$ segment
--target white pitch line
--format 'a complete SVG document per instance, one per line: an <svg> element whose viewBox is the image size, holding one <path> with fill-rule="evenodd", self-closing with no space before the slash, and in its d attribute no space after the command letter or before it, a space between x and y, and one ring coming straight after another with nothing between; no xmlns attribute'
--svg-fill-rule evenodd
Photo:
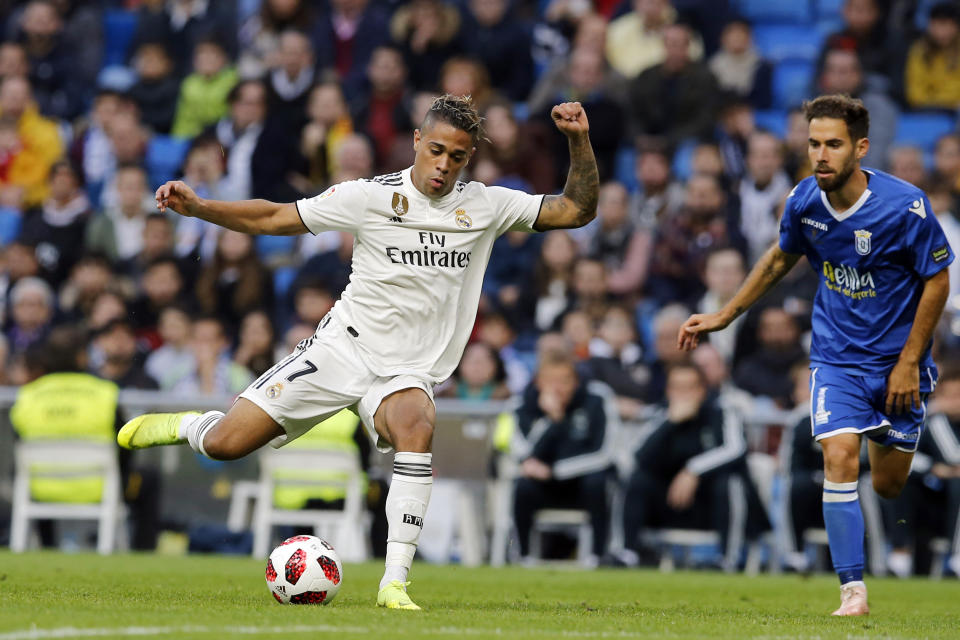
<svg viewBox="0 0 960 640"><path fill-rule="evenodd" d="M368 634L378 630L368 627L321 625L304 625L276 627L238 626L216 627L200 626L139 627L135 626L111 628L83 628L67 627L48 629L29 629L0 633L0 640L33 640L102 637L129 637L183 634L216 634L222 637L226 634L237 635L338 632L343 633ZM523 636L544 635L553 637L582 638L649 638L654 636L637 632L613 631L584 632L568 630L528 630L522 632ZM421 635L461 635L512 636L521 632L496 628L492 629L444 626L435 628L422 628L416 632Z"/></svg>

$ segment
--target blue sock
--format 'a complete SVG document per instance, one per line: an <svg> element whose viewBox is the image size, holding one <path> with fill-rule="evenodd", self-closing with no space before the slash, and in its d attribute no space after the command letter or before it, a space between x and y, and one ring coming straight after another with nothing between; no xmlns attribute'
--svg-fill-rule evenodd
<svg viewBox="0 0 960 640"><path fill-rule="evenodd" d="M823 494L823 513L833 564L842 585L851 582L862 581L864 562L864 522L858 497L857 482L837 483L825 480Z"/></svg>

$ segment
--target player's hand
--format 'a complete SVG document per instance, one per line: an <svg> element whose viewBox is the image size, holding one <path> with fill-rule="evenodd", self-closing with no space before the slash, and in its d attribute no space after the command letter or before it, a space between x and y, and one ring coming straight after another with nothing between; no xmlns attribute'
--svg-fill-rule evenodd
<svg viewBox="0 0 960 640"><path fill-rule="evenodd" d="M673 479L667 491L667 504L673 509L679 511L685 510L692 505L699 483L699 477L696 475L686 470L681 470Z"/></svg>
<svg viewBox="0 0 960 640"><path fill-rule="evenodd" d="M921 407L921 402L919 388L919 369L917 365L899 360L890 373L888 378L885 408L888 415L894 413L906 413L912 409Z"/></svg>
<svg viewBox="0 0 960 640"><path fill-rule="evenodd" d="M555 124L560 131L569 137L587 134L589 130L589 124L584 110L579 102L569 102L556 105L551 109L551 116Z"/></svg>
<svg viewBox="0 0 960 640"><path fill-rule="evenodd" d="M550 466L536 458L531 457L524 460L521 464L521 471L524 476L537 480L545 481L551 479L552 473Z"/></svg>
<svg viewBox="0 0 960 640"><path fill-rule="evenodd" d="M678 333L677 345L679 350L684 351L689 351L694 349L699 345L700 333L707 333L724 329L729 325L729 321L724 319L719 312L708 314L694 314L682 325Z"/></svg>
<svg viewBox="0 0 960 640"><path fill-rule="evenodd" d="M186 216L193 216L200 203L200 199L192 189L182 181L168 181L157 189L155 197L159 211L164 212L169 208L179 214Z"/></svg>

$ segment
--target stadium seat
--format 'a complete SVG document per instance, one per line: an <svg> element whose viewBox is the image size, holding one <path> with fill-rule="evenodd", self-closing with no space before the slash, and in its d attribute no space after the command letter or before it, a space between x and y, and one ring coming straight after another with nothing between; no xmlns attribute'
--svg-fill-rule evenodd
<svg viewBox="0 0 960 640"><path fill-rule="evenodd" d="M119 546L126 547L125 527L126 509L122 503L120 474L116 446L111 442L43 440L16 443L14 450L16 466L13 489L10 547L13 552L21 552L27 549L31 521L40 519L69 520L98 520L97 551L101 554L110 554L117 545L119 532ZM36 501L31 493L31 481L41 481L45 478L62 479L68 473L102 474L103 486L100 503L72 503Z"/></svg>
<svg viewBox="0 0 960 640"><path fill-rule="evenodd" d="M787 111L778 109L772 110L760 110L754 112L754 117L755 123L758 128L767 130L781 138L785 136L787 128Z"/></svg>
<svg viewBox="0 0 960 640"><path fill-rule="evenodd" d="M4 207L0 209L0 246L5 246L12 242L18 236L21 225L22 215L18 210Z"/></svg>
<svg viewBox="0 0 960 640"><path fill-rule="evenodd" d="M541 509L535 513L530 539L530 547L531 557L537 559L542 558L541 543L541 536L544 532L575 530L577 534L577 562L587 568L591 568L591 554L593 538L593 533L588 511L576 509Z"/></svg>
<svg viewBox="0 0 960 640"><path fill-rule="evenodd" d="M614 175L615 179L624 185L629 192L633 193L639 189L639 184L636 177L636 168L637 154L634 148L630 146L623 146L618 151L615 160Z"/></svg>
<svg viewBox="0 0 960 640"><path fill-rule="evenodd" d="M254 534L253 557L264 558L270 550L272 530L275 525L313 526L317 536L330 541L338 551L343 561L356 562L365 560L368 555L365 532L363 475L358 454L320 449L285 449L266 449L259 455L260 471L253 516L253 530ZM281 509L274 506L274 490L284 484L290 484L300 487L307 485L343 487L346 491L342 509ZM284 473L297 472L296 478L284 481ZM311 474L316 474L318 469L324 472L324 477L311 480Z"/></svg>
<svg viewBox="0 0 960 640"><path fill-rule="evenodd" d="M780 63L775 67L773 77L773 90L775 106L780 109L789 109L797 106L809 97L814 78L815 66L813 62L794 60Z"/></svg>
<svg viewBox="0 0 960 640"><path fill-rule="evenodd" d="M688 179L692 173L692 163L694 150L699 143L695 140L687 140L679 145L673 157L672 167L672 171L675 177L679 180L684 181Z"/></svg>
<svg viewBox="0 0 960 640"><path fill-rule="evenodd" d="M815 14L818 21L826 19L842 19L842 13L846 0L814 0Z"/></svg>
<svg viewBox="0 0 960 640"><path fill-rule="evenodd" d="M753 34L754 43L761 56L774 63L789 60L796 60L815 61L819 56L824 36L808 26L791 24L763 24L755 26Z"/></svg>
<svg viewBox="0 0 960 640"><path fill-rule="evenodd" d="M943 113L934 113L910 112L901 114L898 119L897 130L894 142L895 146L916 146L926 151L932 151L938 138L956 129L957 125L956 119L950 115Z"/></svg>
<svg viewBox="0 0 960 640"><path fill-rule="evenodd" d="M177 177L189 146L190 141L170 136L156 135L149 141L146 153L145 164L151 184L158 185Z"/></svg>
<svg viewBox="0 0 960 640"><path fill-rule="evenodd" d="M255 237L255 242L258 255L265 263L273 265L290 264L295 257L294 254L298 237L296 236L282 236L260 235Z"/></svg>
<svg viewBox="0 0 960 640"><path fill-rule="evenodd" d="M782 0L774 3L769 0L736 0L735 6L739 10L739 14L753 23L765 23L773 22L797 24L803 24L811 22L813 18L812 8L809 0Z"/></svg>
<svg viewBox="0 0 960 640"><path fill-rule="evenodd" d="M137 26L137 17L135 11L109 10L104 12L103 23L104 49L102 67L118 65L125 65L127 61L128 50Z"/></svg>
<svg viewBox="0 0 960 640"><path fill-rule="evenodd" d="M273 275L274 285L274 291L276 299L281 300L285 298L289 291L291 286L296 278L297 274L297 270L292 267L277 267L274 271Z"/></svg>

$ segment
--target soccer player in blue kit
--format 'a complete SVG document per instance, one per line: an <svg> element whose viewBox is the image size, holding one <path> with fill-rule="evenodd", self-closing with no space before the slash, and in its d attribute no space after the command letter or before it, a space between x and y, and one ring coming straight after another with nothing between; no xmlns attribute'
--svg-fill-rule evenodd
<svg viewBox="0 0 960 640"><path fill-rule="evenodd" d="M678 347L684 351L696 348L701 334L723 329L767 292L805 255L820 279L812 314L811 376L811 422L814 438L822 445L824 464L823 512L834 567L841 581L841 605L832 615L849 616L869 614L866 588L862 578L864 525L857 492L861 433L867 436L873 488L883 498L897 497L906 482L925 417L925 400L936 384L937 370L931 356L932 333L946 303L949 287L947 267L955 257L923 191L883 172L859 167L869 148L869 114L860 101L844 95L827 95L803 104L808 126L808 153L815 174L799 183L788 196L780 225L780 238L755 265L737 294L717 313L692 315L679 330Z"/></svg>

